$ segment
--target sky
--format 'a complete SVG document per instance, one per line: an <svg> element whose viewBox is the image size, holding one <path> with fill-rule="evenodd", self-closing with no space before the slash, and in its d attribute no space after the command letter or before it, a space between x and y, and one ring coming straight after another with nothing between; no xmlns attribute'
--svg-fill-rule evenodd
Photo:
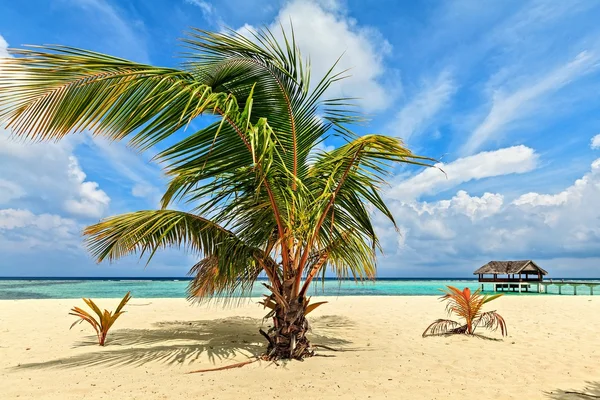
<svg viewBox="0 0 600 400"><path fill-rule="evenodd" d="M491 260L532 259L556 277L600 277L600 25L600 3L586 0L530 0L383 1L365 3L357 0L227 1L186 0L31 0L24 2L4 2L0 7L0 57L9 57L8 49L30 44L62 44L89 49L155 65L178 66L179 40L191 26L216 31L227 27L243 32L265 26L275 29L292 21L302 54L311 58L313 77L322 75L342 53L339 69L350 68L350 76L327 94L357 97L357 103L372 121L360 131L401 137L414 152L438 159L447 176L434 169L397 168L383 194L398 223L399 233L379 215L373 216L384 250L377 260L379 277L469 277L476 268ZM96 264L84 249L81 231L85 226L109 215L156 207L165 183L160 167L150 161L153 151L139 154L122 145L86 135L73 135L58 143L26 143L11 138L9 130L0 127L0 276L184 276L197 257L178 250L163 251L148 265L132 256L111 264ZM340 144L328 139L324 145L330 148Z"/></svg>

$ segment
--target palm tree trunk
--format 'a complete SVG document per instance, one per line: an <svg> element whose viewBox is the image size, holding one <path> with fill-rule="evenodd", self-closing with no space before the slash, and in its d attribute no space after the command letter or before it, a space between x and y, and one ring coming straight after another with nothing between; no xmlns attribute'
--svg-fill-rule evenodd
<svg viewBox="0 0 600 400"><path fill-rule="evenodd" d="M269 343L266 353L263 355L263 359L268 360L291 359L302 360L315 354L306 335L309 328L308 321L306 320L303 302L301 299L293 301L287 309L279 306L274 310L273 323L273 327L268 330L268 332L260 331L262 335L266 337Z"/></svg>

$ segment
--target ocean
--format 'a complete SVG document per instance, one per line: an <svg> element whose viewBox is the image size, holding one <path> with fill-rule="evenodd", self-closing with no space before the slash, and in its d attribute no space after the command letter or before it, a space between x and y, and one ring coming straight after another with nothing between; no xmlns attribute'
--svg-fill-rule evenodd
<svg viewBox="0 0 600 400"><path fill-rule="evenodd" d="M10 300L17 299L48 299L57 298L66 299L87 297L94 298L121 298L129 290L135 298L185 298L188 278L0 278L0 299ZM478 289L478 282L474 279L446 279L442 278L428 279L385 278L374 281L369 281L357 283L351 280L339 281L332 279L326 279L324 283L316 281L309 292L310 295L335 296L395 296L399 295L422 296L440 296L440 290L447 285L455 286L461 288L468 287L473 290ZM267 292L259 280L255 285L250 297L258 297ZM517 293L507 292L508 295L558 295L558 288L551 286L547 294L529 293ZM563 287L562 294L573 294L573 287ZM584 287L579 290L579 294L585 295L590 293L588 288ZM585 280L599 282L598 278Z"/></svg>

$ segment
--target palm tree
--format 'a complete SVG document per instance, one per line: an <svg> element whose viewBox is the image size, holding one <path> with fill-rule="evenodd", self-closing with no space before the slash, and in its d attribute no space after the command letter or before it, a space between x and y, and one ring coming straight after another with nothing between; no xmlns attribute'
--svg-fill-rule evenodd
<svg viewBox="0 0 600 400"><path fill-rule="evenodd" d="M461 290L452 286L447 286L445 293L440 299L447 302L446 309L448 315L455 314L465 320L464 323L446 319L438 319L428 326L422 335L423 337L430 336L437 336L451 334L461 334L474 335L476 328L481 327L493 330L500 329L502 336L508 335L505 321L502 316L495 311L482 312L483 305L500 297L503 294L489 295L482 295L479 289L472 293L468 287Z"/></svg>
<svg viewBox="0 0 600 400"><path fill-rule="evenodd" d="M413 155L399 139L381 135L356 136L350 127L362 119L347 98L323 99L325 91L344 76L331 70L317 82L311 81L309 62L302 59L293 34L284 32L281 46L269 30L260 30L248 38L234 32L213 33L195 29L184 39L188 52L180 69L156 67L72 47L53 46L12 51L16 57L5 61L0 78L0 116L16 136L37 140L58 140L70 133L87 131L115 140L125 140L136 149L145 150L181 132L203 113L214 116L206 127L187 134L155 156L164 166L169 182L159 210L144 210L110 217L85 229L87 247L98 261L117 259L133 252L151 259L160 248L183 247L202 257L189 271L193 276L188 295L197 300L246 294L261 274L267 276L269 294L262 303L272 310L273 326L268 332L261 332L269 341L265 359L301 359L314 353L305 335L308 326L305 315L317 306L306 295L313 279L330 271L340 278L375 278L378 241L371 219L371 211L378 210L396 225L379 192L394 163L429 165L430 159ZM330 152L319 150L322 140L333 134L345 143ZM175 202L186 205L188 212L168 208Z"/></svg>

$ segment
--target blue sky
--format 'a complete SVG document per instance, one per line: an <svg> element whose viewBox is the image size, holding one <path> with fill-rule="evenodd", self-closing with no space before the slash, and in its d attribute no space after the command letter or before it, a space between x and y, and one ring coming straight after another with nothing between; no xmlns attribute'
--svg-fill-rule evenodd
<svg viewBox="0 0 600 400"><path fill-rule="evenodd" d="M6 47L56 43L81 47L158 65L177 66L178 40L190 26L218 30L226 26L243 32L257 26L275 27L292 19L303 54L311 56L314 76L319 76L344 52L340 68L351 68L352 75L329 93L360 97L359 104L373 119L365 131L400 136L418 153L440 159L448 178L433 170L397 170L384 195L400 224L400 235L378 215L374 218L385 248L379 260L379 276L469 276L475 268L492 259L534 259L554 276L600 277L600 47L600 3L586 0L558 1L382 1L370 3L332 0L263 2L254 0L212 2L205 0L32 0L0 5L0 56L8 56ZM149 162L151 154L137 154L122 146L80 134L59 143L26 144L10 139L10 131L0 129L0 276L184 276L196 257L173 250L158 255L148 267L132 257L111 265L96 265L84 251L80 232L85 225L112 214L156 207L164 182L159 167Z"/></svg>

